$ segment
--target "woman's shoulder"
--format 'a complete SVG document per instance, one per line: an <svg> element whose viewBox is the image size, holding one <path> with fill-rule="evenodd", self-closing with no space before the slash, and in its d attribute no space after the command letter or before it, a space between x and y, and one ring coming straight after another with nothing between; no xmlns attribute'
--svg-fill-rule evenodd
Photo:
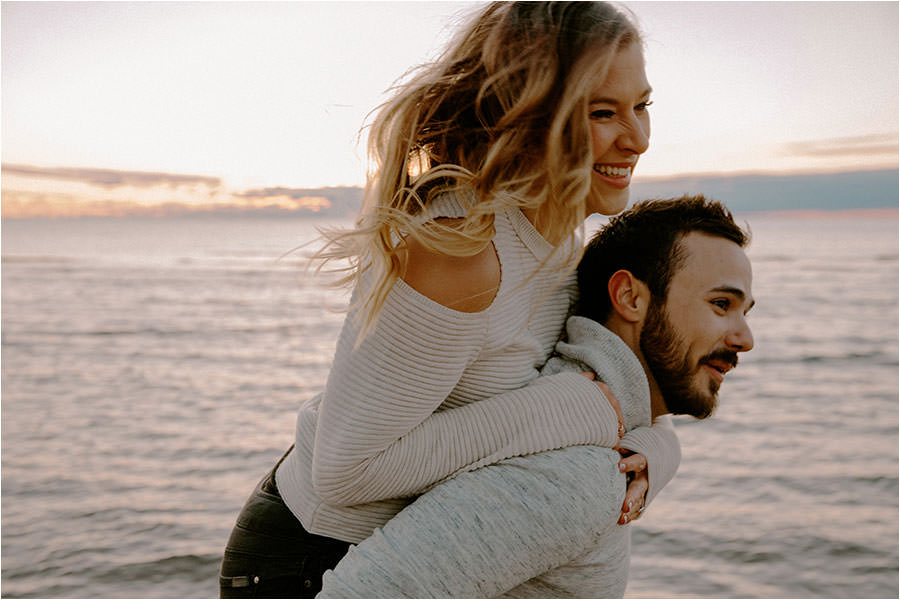
<svg viewBox="0 0 900 600"><path fill-rule="evenodd" d="M489 243L480 251L474 255L461 257L447 255L433 251L417 240L410 237L407 242L405 251L400 254L402 279L413 289L430 299L444 306L460 312L470 313L483 311L491 305L498 291L501 279L501 268L499 259L493 243ZM440 219L451 225L454 219Z"/></svg>

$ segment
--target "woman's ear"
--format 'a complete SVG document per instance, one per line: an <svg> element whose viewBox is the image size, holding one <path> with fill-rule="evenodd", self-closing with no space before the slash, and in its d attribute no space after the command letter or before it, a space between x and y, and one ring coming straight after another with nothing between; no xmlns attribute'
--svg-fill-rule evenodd
<svg viewBox="0 0 900 600"><path fill-rule="evenodd" d="M635 277L629 270L619 270L612 275L608 282L608 291L613 310L619 317L630 323L638 323L643 321L649 304L650 294L647 285Z"/></svg>

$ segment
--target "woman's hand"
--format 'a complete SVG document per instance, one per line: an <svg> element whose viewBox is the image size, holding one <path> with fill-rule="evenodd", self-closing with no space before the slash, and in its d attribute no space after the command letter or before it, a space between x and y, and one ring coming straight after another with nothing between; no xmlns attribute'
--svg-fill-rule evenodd
<svg viewBox="0 0 900 600"><path fill-rule="evenodd" d="M595 381L596 385L600 388L602 392L614 410L617 416L618 428L618 437L620 441L626 434L624 417L619 402L612 393L609 387L604 383L599 381ZM593 381L595 377L594 372L583 372L580 374ZM612 449L621 451L618 440Z"/></svg>
<svg viewBox="0 0 900 600"><path fill-rule="evenodd" d="M613 448L621 453L623 457L618 463L619 471L625 474L628 481L625 498L623 502L622 511L617 524L623 525L639 518L643 510L649 483L647 468L648 464L645 456L619 447L618 442ZM619 403L607 385L603 382L595 381L616 413L618 422L618 435L620 440L626 434L623 414ZM589 379L594 381L594 374L590 372L582 372L581 374Z"/></svg>
<svg viewBox="0 0 900 600"><path fill-rule="evenodd" d="M627 475L628 483L620 517L617 524L623 525L639 518L643 513L647 491L649 487L649 482L646 456L623 449L618 450L624 456L619 462L619 471Z"/></svg>

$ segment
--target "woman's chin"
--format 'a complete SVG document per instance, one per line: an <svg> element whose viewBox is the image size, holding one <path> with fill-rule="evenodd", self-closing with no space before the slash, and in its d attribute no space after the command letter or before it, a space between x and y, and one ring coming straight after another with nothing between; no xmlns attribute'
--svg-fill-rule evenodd
<svg viewBox="0 0 900 600"><path fill-rule="evenodd" d="M620 189L615 189L602 184L594 184L586 203L586 217L596 214L611 216L615 215L623 211L628 205L630 188Z"/></svg>

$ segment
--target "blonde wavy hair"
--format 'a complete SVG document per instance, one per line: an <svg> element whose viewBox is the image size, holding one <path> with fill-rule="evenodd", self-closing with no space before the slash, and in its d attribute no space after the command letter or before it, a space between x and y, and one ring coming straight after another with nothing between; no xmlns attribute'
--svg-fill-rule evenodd
<svg viewBox="0 0 900 600"><path fill-rule="evenodd" d="M554 246L559 246L582 225L590 183L592 163L588 110L589 94L598 77L604 77L618 49L641 40L636 26L624 12L605 2L493 2L478 13L438 59L411 72L407 80L395 86L393 97L379 108L369 134L370 173L360 214L354 230L323 232L326 243L315 257L325 262L336 259L349 260L339 283L357 285L362 322L360 340L373 326L389 292L401 274L401 255L409 235L434 252L455 256L472 256L484 249L494 236L493 214L509 206L531 211L536 229ZM467 217L443 223L428 217L426 207L435 197L452 191L467 205Z"/></svg>

